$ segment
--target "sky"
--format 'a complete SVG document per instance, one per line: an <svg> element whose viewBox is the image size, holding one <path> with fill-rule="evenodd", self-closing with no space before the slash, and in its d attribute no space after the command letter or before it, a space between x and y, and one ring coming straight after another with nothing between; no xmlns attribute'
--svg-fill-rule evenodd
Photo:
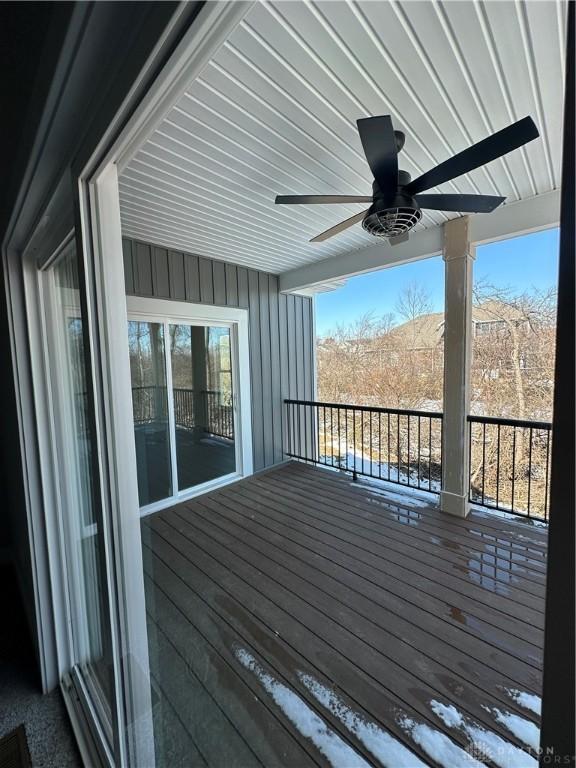
<svg viewBox="0 0 576 768"><path fill-rule="evenodd" d="M350 278L345 286L335 291L316 295L316 323L318 336L326 336L337 324L348 325L368 313L378 316L393 312L399 295L405 286L415 281L424 285L429 293L434 311L444 311L444 267L442 258L438 256ZM511 287L520 292L557 286L559 229L555 228L477 247L474 275L475 279L483 278L500 287Z"/></svg>

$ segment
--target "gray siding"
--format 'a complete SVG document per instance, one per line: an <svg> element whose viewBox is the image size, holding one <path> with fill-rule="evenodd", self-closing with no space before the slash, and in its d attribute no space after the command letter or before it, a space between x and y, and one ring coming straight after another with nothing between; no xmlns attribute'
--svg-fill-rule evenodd
<svg viewBox="0 0 576 768"><path fill-rule="evenodd" d="M286 420L284 398L312 399L314 378L313 341L313 303L312 298L278 293L278 276L227 263L171 250L125 238L123 242L126 288L127 294L244 308L249 311L253 450L255 471L283 461L283 435Z"/></svg>

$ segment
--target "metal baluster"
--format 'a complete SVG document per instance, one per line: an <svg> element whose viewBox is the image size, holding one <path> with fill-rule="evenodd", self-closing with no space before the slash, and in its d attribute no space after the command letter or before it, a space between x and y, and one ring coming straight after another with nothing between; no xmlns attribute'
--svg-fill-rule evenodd
<svg viewBox="0 0 576 768"><path fill-rule="evenodd" d="M304 432L304 438L305 456L307 463L313 459L312 453L311 434L311 425L313 422L313 411L312 413L313 406L304 405L303 408ZM310 419L310 428L309 430L308 423Z"/></svg>
<svg viewBox="0 0 576 768"><path fill-rule="evenodd" d="M547 439L546 446L546 454L545 477L545 484L544 507L544 520L546 521L548 518L548 494L549 472L549 462L550 442L551 434L550 430L546 430Z"/></svg>
<svg viewBox="0 0 576 768"><path fill-rule="evenodd" d="M312 414L310 410L311 407L307 405L302 405L303 431L303 448L304 458L307 464L311 459L309 448L311 447L309 441L308 420L310 416L312 419Z"/></svg>
<svg viewBox="0 0 576 768"><path fill-rule="evenodd" d="M482 505L484 505L485 497L485 475L486 469L485 460L486 438L486 425L487 424L483 423L483 432L482 455Z"/></svg>
<svg viewBox="0 0 576 768"><path fill-rule="evenodd" d="M529 433L529 449L528 472L528 484L527 507L527 514L530 518L531 498L531 487L532 465L532 442L533 430L530 426Z"/></svg>
<svg viewBox="0 0 576 768"><path fill-rule="evenodd" d="M516 448L516 427L512 426L513 433L512 446L512 476L511 499L511 509L514 510L515 482L515 470Z"/></svg>
<svg viewBox="0 0 576 768"><path fill-rule="evenodd" d="M391 463L390 456L390 412L387 412L387 456L388 476L388 480L390 480L390 467Z"/></svg>
<svg viewBox="0 0 576 768"><path fill-rule="evenodd" d="M429 447L428 470L428 489L430 492L432 488L431 483L431 475L432 453L432 419L433 418L429 417Z"/></svg>
<svg viewBox="0 0 576 768"><path fill-rule="evenodd" d="M417 470L417 487L421 489L421 481L420 477L421 467L421 418L418 414L417 420L418 447Z"/></svg>
<svg viewBox="0 0 576 768"><path fill-rule="evenodd" d="M400 447L400 414L398 413L396 414L397 418L397 482L401 484L400 473L400 452L401 454Z"/></svg>
<svg viewBox="0 0 576 768"><path fill-rule="evenodd" d="M327 449L328 451L327 441L328 437L327 420L326 406L323 406L323 418L324 440L324 464L328 466L328 456ZM332 437L330 433L329 438L331 442Z"/></svg>
<svg viewBox="0 0 576 768"><path fill-rule="evenodd" d="M407 483L410 487L411 483L411 464L410 441L410 414L407 414L407 460L408 458L407 465L408 469L407 470Z"/></svg>
<svg viewBox="0 0 576 768"><path fill-rule="evenodd" d="M337 411L338 419L338 462L339 468L341 465L341 459L340 455L341 445L341 410L339 407Z"/></svg>
<svg viewBox="0 0 576 768"><path fill-rule="evenodd" d="M326 463L321 461L320 454L320 417L319 415L320 411L319 406L314 406L316 413L316 440L317 456L315 456L315 460L319 463Z"/></svg>
<svg viewBox="0 0 576 768"><path fill-rule="evenodd" d="M443 418L440 418L440 487L442 487L443 467Z"/></svg>
<svg viewBox="0 0 576 768"><path fill-rule="evenodd" d="M330 464L333 468L334 464L334 408L330 408Z"/></svg>
<svg viewBox="0 0 576 768"><path fill-rule="evenodd" d="M496 507L499 508L499 486L500 464L500 423L497 426L497 459L496 482Z"/></svg>
<svg viewBox="0 0 576 768"><path fill-rule="evenodd" d="M378 457L379 471L378 473L380 480L382 475L381 474L382 465L381 456L382 441L381 430L381 410L378 413Z"/></svg>
<svg viewBox="0 0 576 768"><path fill-rule="evenodd" d="M472 476L472 453L473 431L473 423L468 422L468 463L468 472L469 488L468 495L469 501L473 501Z"/></svg>
<svg viewBox="0 0 576 768"><path fill-rule="evenodd" d="M370 470L370 475L372 478L373 474L372 449L372 411L370 411L369 414L370 421L369 426L369 450Z"/></svg>
<svg viewBox="0 0 576 768"><path fill-rule="evenodd" d="M360 418L361 436L360 441L361 439L361 473L365 475L364 466L364 455L365 451L364 432L364 418L363 413L364 412L360 411Z"/></svg>
<svg viewBox="0 0 576 768"><path fill-rule="evenodd" d="M348 464L349 464L348 453L348 408L346 408L345 411L345 435L346 447L345 445L346 452L345 457L346 455L346 470L348 470L349 469Z"/></svg>
<svg viewBox="0 0 576 768"><path fill-rule="evenodd" d="M353 459L353 479L356 480L356 411L353 407L352 411L353 421L353 449L352 453Z"/></svg>
<svg viewBox="0 0 576 768"><path fill-rule="evenodd" d="M308 405L301 405L301 417L303 421L303 440L301 439L301 450L305 460L307 464L309 457L308 454L308 432L307 428L308 410Z"/></svg>
<svg viewBox="0 0 576 768"><path fill-rule="evenodd" d="M299 404L297 407L297 428L298 426L297 435L298 435L297 440L297 447L296 452L299 458L304 458L302 448L301 431L301 410L302 406Z"/></svg>

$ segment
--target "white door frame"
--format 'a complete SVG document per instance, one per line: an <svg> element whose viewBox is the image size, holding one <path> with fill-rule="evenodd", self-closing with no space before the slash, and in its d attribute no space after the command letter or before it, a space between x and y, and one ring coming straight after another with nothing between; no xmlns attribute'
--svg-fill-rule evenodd
<svg viewBox="0 0 576 768"><path fill-rule="evenodd" d="M56 668L44 685L48 689L61 682L62 691L78 740L81 753L86 764L113 766L117 737L115 726L117 719L116 703L117 695L112 692L111 711L105 716L99 691L92 684L90 676L84 681L74 665L82 662L77 656L71 628L74 610L68 579L75 577L75 563L70 561L65 541L66 511L66 496L69 504L75 495L73 488L62 486L59 468L63 456L57 421L62 419L61 395L54 391L54 366L58 366L58 340L53 337L51 320L52 266L74 242L75 236L73 228L63 237L64 230L57 224L55 229L39 227L39 243L31 242L23 254L23 283L29 339L29 356L36 414L36 429L39 437L38 452L38 489L42 494L42 509L37 511L43 518L42 524L47 540L51 575L50 584L41 585L48 590L52 604L56 642L56 652L50 662ZM111 635L113 655L115 644L113 622L109 611L102 616L104 632ZM111 602L113 584L112 565L108 558L103 575ZM68 195L50 202L54 211L61 214L61 209L72 196L72 189L68 186ZM103 535L107 537L106 509L102 507L101 523ZM85 359L91 358L92 344L90 339L90 349L85 350ZM79 261L83 261L84 254L77 251ZM113 686L116 691L120 690L114 678ZM91 388L93 383L89 378L87 385ZM35 550L41 543L35 542Z"/></svg>
<svg viewBox="0 0 576 768"><path fill-rule="evenodd" d="M174 487L172 496L141 508L141 514L146 515L202 494L249 475L253 473L253 461L251 415L251 393L249 351L249 331L248 310L244 309L140 297L128 296L126 301L129 320L135 320L171 324L182 324L228 327L231 331L231 356L232 360L234 429L236 452L236 468L234 472L191 488L179 491ZM175 463L175 446L172 444L172 463ZM132 414L132 400L126 406ZM168 361L167 339L165 339L166 358ZM171 388L168 376L167 382L169 392Z"/></svg>
<svg viewBox="0 0 576 768"><path fill-rule="evenodd" d="M77 254L75 239L71 234L46 263L37 264L32 280L38 284L36 293L41 311L44 355L42 361L35 361L34 375L46 388L50 421L47 438L49 450L42 460L52 459L43 465L43 478L52 472L57 490L54 501L59 523L59 533L66 559L64 565L67 600L68 652L69 666L66 672L72 671L69 681L84 708L91 712L92 739L97 745L100 759L113 765L114 731L114 701L108 702L99 682L90 668L86 654L89 643L82 620L87 611L86 597L89 585L99 589L100 584L90 585L85 582L85 574L75 547L68 548L64 540L78 541L86 534L94 533L97 527L102 528L101 536L105 537L105 523L94 509L99 521L87 529L72 515L67 514L67 508L80 508L82 495L78 485L79 479L68 474L62 477L61 466L78 466L75 456L78 447L69 443L66 436L72 433L73 427L66 404L72 395L66 388L66 382L61 380L59 373L65 364L66 356L61 335L57 326L60 322L58 307L63 298L56 295L54 268L71 248ZM111 636L110 612L97 606L96 612L104 637ZM60 306L66 318L78 316L79 307L65 301ZM106 564L101 574L107 590L103 605L110 606L110 584ZM66 703L70 704L69 690L64 684L63 692ZM115 681L113 679L110 694L114 696ZM87 397L91 382L87 376ZM81 316L85 331L86 318ZM91 448L97 449L94 440Z"/></svg>
<svg viewBox="0 0 576 768"><path fill-rule="evenodd" d="M122 677L123 699L118 706L120 764L153 767L155 760L144 582L136 470L136 460L131 411L124 406L131 401L127 322L118 183L116 166L112 164L104 168L97 178L90 180L79 178L79 215L84 253L93 270L90 316L93 331L100 343L97 363L99 399L102 436L101 470L107 481L110 492L106 500L109 510L111 550L115 568L116 627L117 667Z"/></svg>

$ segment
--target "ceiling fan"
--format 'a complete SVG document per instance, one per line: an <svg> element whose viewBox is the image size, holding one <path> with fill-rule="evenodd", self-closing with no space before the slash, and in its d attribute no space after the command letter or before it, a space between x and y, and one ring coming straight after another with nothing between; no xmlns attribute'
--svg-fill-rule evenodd
<svg viewBox="0 0 576 768"><path fill-rule="evenodd" d="M394 129L390 115L357 119L358 129L368 164L374 177L372 196L338 195L304 195L276 196L275 204L314 204L371 203L370 207L330 228L313 238L310 242L324 241L361 221L364 229L372 235L389 238L393 245L408 239L408 233L422 218L422 209L479 213L491 212L504 201L505 197L471 194L424 194L420 193L469 172L518 148L539 136L539 132L532 118L526 117L499 131L448 159L412 181L410 174L398 168L398 155L404 146L405 136L403 132Z"/></svg>

